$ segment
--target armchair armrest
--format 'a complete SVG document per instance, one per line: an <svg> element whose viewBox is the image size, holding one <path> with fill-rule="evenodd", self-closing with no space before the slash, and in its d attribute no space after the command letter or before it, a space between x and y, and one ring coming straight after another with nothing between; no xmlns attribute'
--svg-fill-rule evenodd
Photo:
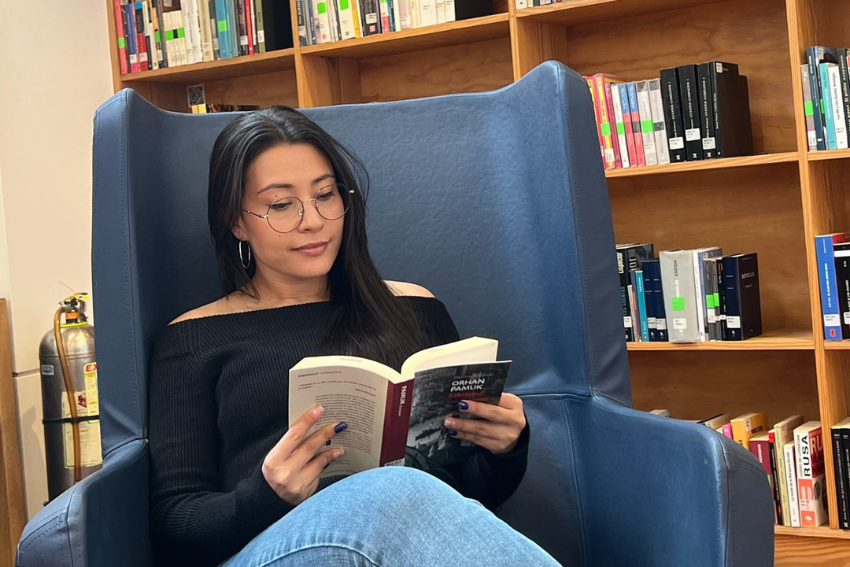
<svg viewBox="0 0 850 567"><path fill-rule="evenodd" d="M148 521L148 448L145 440L134 440L113 451L104 462L103 468L66 491L42 510L27 524L18 546L16 567L42 567L46 565L84 565L88 567L150 567L152 563L150 552Z"/></svg>

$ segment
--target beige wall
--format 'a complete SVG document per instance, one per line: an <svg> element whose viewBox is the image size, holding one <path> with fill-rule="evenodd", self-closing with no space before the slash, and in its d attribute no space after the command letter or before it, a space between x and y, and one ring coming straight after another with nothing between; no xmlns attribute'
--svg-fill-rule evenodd
<svg viewBox="0 0 850 567"><path fill-rule="evenodd" d="M0 0L0 185L2 193L0 213L0 292L10 300L15 372L24 453L25 481L30 517L39 510L46 496L38 359L38 344L50 327L57 303L70 293L59 281L65 282L81 291L90 291L91 191L92 120L95 109L112 94L106 6L105 0Z"/></svg>

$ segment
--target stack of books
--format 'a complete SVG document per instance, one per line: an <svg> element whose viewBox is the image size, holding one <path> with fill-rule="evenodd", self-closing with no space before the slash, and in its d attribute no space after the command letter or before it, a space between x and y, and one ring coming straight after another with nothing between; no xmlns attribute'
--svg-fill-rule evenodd
<svg viewBox="0 0 850 567"><path fill-rule="evenodd" d="M839 49L820 46L812 46L807 49L807 63L800 66L803 90L804 110L807 131L808 149L813 151L848 148L848 131L850 127L850 77L848 77L848 57L850 53L846 48Z"/></svg>

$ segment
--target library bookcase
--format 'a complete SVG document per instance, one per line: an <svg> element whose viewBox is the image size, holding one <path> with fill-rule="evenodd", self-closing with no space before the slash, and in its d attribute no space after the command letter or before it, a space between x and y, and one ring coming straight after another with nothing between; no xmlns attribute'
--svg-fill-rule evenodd
<svg viewBox="0 0 850 567"><path fill-rule="evenodd" d="M119 72L112 1L106 0L115 91L130 86L162 109L188 111L186 86L204 84L207 102L229 104L285 104L301 108L491 90L506 86L546 60L558 60L582 74L613 73L628 81L657 77L660 68L710 60L736 62L749 81L755 156L608 171L607 178L617 242L653 242L657 250L717 245L726 253L755 252L759 254L764 335L747 341L677 345L666 343L628 343L635 408L646 410L666 407L676 419L703 419L715 414L766 411L771 424L795 413L822 422L825 431L848 414L847 376L850 371L850 341L826 343L823 339L813 236L850 228L850 150L807 152L800 69L807 45L850 46L850 0L574 0L516 11L512 0L492 0L493 15L428 27L327 44L295 48L124 76ZM776 527L776 565L782 567L834 567L850 565L850 531L839 531L830 435L825 435L830 525L815 529Z"/></svg>

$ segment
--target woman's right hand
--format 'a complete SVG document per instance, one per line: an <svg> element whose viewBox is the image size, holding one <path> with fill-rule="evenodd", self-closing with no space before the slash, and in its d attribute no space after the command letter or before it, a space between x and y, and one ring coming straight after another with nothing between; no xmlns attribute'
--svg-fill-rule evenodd
<svg viewBox="0 0 850 567"><path fill-rule="evenodd" d="M306 500L316 491L319 481L319 476L326 466L344 454L344 448L335 448L318 453L328 442L344 429L344 424L331 423L308 436L306 435L324 413L324 408L319 406L302 415L265 457L262 467L263 476L280 498L294 506Z"/></svg>

